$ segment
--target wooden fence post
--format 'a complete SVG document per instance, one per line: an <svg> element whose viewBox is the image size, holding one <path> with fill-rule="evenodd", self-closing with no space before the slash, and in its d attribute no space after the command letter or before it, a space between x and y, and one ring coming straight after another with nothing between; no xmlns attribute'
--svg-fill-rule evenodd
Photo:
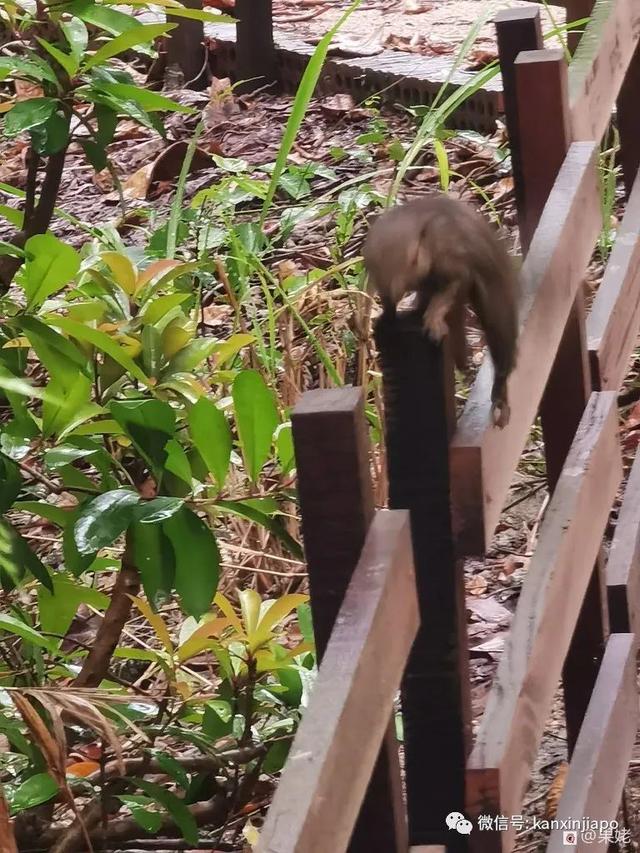
<svg viewBox="0 0 640 853"><path fill-rule="evenodd" d="M451 526L449 486L449 394L453 393L451 364L444 370L445 352L425 337L419 319L412 315L403 315L394 322L380 320L374 332L381 359L384 384L385 423L390 508L410 510L413 547L421 624L403 679L402 702L404 729L404 756L410 843L414 845L446 843L449 851L466 850L466 838L447 829L445 818L452 811L464 812L465 761L470 747L470 703L463 567L455 558Z"/></svg>
<svg viewBox="0 0 640 853"><path fill-rule="evenodd" d="M276 81L277 75L276 53L273 37L273 23L272 0L236 0L235 13L238 18L236 44L236 79L243 82L236 88L239 93L250 92Z"/></svg>
<svg viewBox="0 0 640 853"><path fill-rule="evenodd" d="M347 588L357 564L374 514L374 502L369 466L369 446L362 389L346 388L310 391L304 394L292 412L292 422L305 553L308 568L312 610L318 659L322 658ZM371 853L375 850L403 853L407 851L407 833L402 791L397 738L392 718L349 847L350 853Z"/></svg>
<svg viewBox="0 0 640 853"><path fill-rule="evenodd" d="M504 109L506 125L510 147L516 204L519 222L524 223L526 204L525 193L527 184L522 173L520 132L514 63L518 55L523 51L537 50L543 48L543 41L539 8L533 7L508 9L498 12L494 20L497 32L498 50L503 88Z"/></svg>
<svg viewBox="0 0 640 853"><path fill-rule="evenodd" d="M527 202L521 227L521 240L526 251L570 143L570 121L567 94L567 66L562 50L544 50L521 53L515 63L522 168L523 192ZM586 341L584 292L580 291L577 296L566 326L543 397L540 410L545 447L547 474L550 491L554 490L591 391L591 379ZM568 747L570 753L576 741L599 668L608 629L602 563L600 559L591 579L563 672Z"/></svg>
<svg viewBox="0 0 640 853"><path fill-rule="evenodd" d="M565 0L564 4L566 8L566 22L570 23L590 16L596 0ZM574 53L582 35L581 31L567 32L567 43L570 53ZM583 25L582 29L587 25Z"/></svg>
<svg viewBox="0 0 640 853"><path fill-rule="evenodd" d="M617 100L617 122L620 135L620 142L621 148L620 155L627 198L630 194L640 163L640 110L637 106L640 102L640 43L636 49L628 69Z"/></svg>
<svg viewBox="0 0 640 853"><path fill-rule="evenodd" d="M177 27L170 33L167 50L167 65L179 65L184 77L184 81L191 88L198 90L204 89L208 85L210 78L208 63L208 52L204 42L204 26L202 21L175 16L171 16L169 9L166 17L168 21L177 23ZM202 0L183 0L184 6L190 9L202 10Z"/></svg>

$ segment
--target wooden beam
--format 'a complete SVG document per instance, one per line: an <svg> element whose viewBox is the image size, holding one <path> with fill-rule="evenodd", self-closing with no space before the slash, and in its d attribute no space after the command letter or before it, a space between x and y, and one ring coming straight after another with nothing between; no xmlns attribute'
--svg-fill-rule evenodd
<svg viewBox="0 0 640 853"><path fill-rule="evenodd" d="M636 346L640 320L640 179L636 178L631 195L600 285L598 289L587 320L587 337L594 381L600 389L619 391L628 369L632 353Z"/></svg>
<svg viewBox="0 0 640 853"><path fill-rule="evenodd" d="M410 510L421 624L402 682L404 757L410 844L447 844L448 853L463 851L466 838L447 829L445 818L452 811L463 812L466 760L471 744L471 714L463 564L455 558L450 515L448 450L450 439L448 418L452 371L444 348L434 344L423 332L421 320L414 313L398 315L394 322L383 318L376 324L375 335L382 370L385 411L385 434L390 507ZM434 787L432 774L437 773L438 784Z"/></svg>
<svg viewBox="0 0 640 853"><path fill-rule="evenodd" d="M362 388L345 388L307 391L292 411L292 420L304 543L308 569L317 656L321 662L374 515L374 501L369 466L369 443ZM353 836L350 853L365 853L376 840L392 853L403 853L408 844L395 722L391 720Z"/></svg>
<svg viewBox="0 0 640 853"><path fill-rule="evenodd" d="M490 415L492 368L487 359L480 368L451 445L451 488L454 534L461 554L477 555L485 552L493 534L521 453L526 443L572 305L590 259L601 225L600 198L596 167L597 146L593 143L572 144L551 193L521 272L520 333L518 363L509 383L511 421L502 431L492 426Z"/></svg>
<svg viewBox="0 0 640 853"><path fill-rule="evenodd" d="M609 601L611 630L617 632L632 632L640 637L640 453L637 453L626 486L625 493L620 510L606 568L606 579Z"/></svg>
<svg viewBox="0 0 640 853"><path fill-rule="evenodd" d="M346 849L390 716L403 669L419 624L409 518L406 511L380 511L376 515L325 653L308 707L299 728L260 837L257 853L343 853ZM387 849L373 844L369 849Z"/></svg>
<svg viewBox="0 0 640 853"><path fill-rule="evenodd" d="M538 545L530 563L511 628L469 761L467 796L467 818L472 819L482 814L519 815L547 717L550 712L565 658L589 581L613 500L622 475L615 393L603 392L592 395L577 432L571 450L541 526ZM507 832L487 831L471 834L470 843L472 851L508 851L512 849L514 835L512 826Z"/></svg>
<svg viewBox="0 0 640 853"><path fill-rule="evenodd" d="M635 0L597 0L594 6L591 19L580 41L569 70L569 99L573 140L601 140L610 122L613 104L621 89L624 78L640 38L640 4Z"/></svg>
<svg viewBox="0 0 640 853"><path fill-rule="evenodd" d="M636 648L635 635L627 633L610 635L594 691L572 759L556 817L558 821L600 821L604 831L617 817L638 724L638 701L636 681ZM600 838L596 829L596 841L587 841L582 833L577 832L577 844L572 848L575 853L586 853L594 849L607 850L608 844ZM551 832L547 853L567 853L562 828Z"/></svg>

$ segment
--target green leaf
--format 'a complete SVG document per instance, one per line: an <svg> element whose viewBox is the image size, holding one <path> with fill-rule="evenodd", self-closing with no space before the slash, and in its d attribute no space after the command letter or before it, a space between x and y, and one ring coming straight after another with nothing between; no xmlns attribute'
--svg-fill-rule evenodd
<svg viewBox="0 0 640 853"><path fill-rule="evenodd" d="M129 534L132 545L134 563L139 571L146 597L155 610L168 599L174 586L175 574L175 562L171 543L165 535L161 524L145 524L134 521L129 530Z"/></svg>
<svg viewBox="0 0 640 853"><path fill-rule="evenodd" d="M73 17L67 21L61 20L59 24L68 43L72 54L75 58L80 58L86 50L88 42L88 31L83 21L77 17Z"/></svg>
<svg viewBox="0 0 640 853"><path fill-rule="evenodd" d="M166 520L170 518L183 507L183 501L179 498L165 496L161 496L151 500L140 502L135 511L135 520L143 524L155 524Z"/></svg>
<svg viewBox="0 0 640 853"><path fill-rule="evenodd" d="M118 489L104 493L86 503L81 509L77 520L74 526L74 533L76 545L80 554L93 554L102 548L113 544L135 518L134 509L139 503L139 497L135 492L125 489Z"/></svg>
<svg viewBox="0 0 640 853"><path fill-rule="evenodd" d="M79 340L89 343L108 355L122 367L132 376L145 385L149 385L149 379L128 354L124 348L103 331L86 326L74 320L56 315L47 318L47 322Z"/></svg>
<svg viewBox="0 0 640 853"><path fill-rule="evenodd" d="M189 114L195 114L196 110L192 108L178 103L155 92L132 85L121 83L106 84L100 84L100 89L120 99L134 102L147 112L162 111L168 111Z"/></svg>
<svg viewBox="0 0 640 853"><path fill-rule="evenodd" d="M193 477L190 463L186 453L182 447L175 439L171 439L166 446L167 457L165 465L166 470L176 476L190 487L192 486L192 481Z"/></svg>
<svg viewBox="0 0 640 853"><path fill-rule="evenodd" d="M137 449L154 472L157 478L161 476L167 457L166 444L173 437L175 430L175 412L168 403L154 399L147 400L115 401L109 406L112 415L132 441Z"/></svg>
<svg viewBox="0 0 640 853"><path fill-rule="evenodd" d="M284 766L288 756L291 746L291 741L286 740L277 741L271 745L264 760L263 769L265 773L273 774L279 772Z"/></svg>
<svg viewBox="0 0 640 853"><path fill-rule="evenodd" d="M202 727L205 734L215 741L232 733L233 725L233 716L229 703L222 700L213 700L206 703L203 718Z"/></svg>
<svg viewBox="0 0 640 853"><path fill-rule="evenodd" d="M135 785L152 799L159 804L169 813L180 830L185 840L194 845L198 843L198 829L194 818L183 801L174 794L161 786L143 779L133 778Z"/></svg>
<svg viewBox="0 0 640 853"><path fill-rule="evenodd" d="M14 789L5 788L12 816L16 814L49 801L59 792L59 786L49 773L39 773L32 776Z"/></svg>
<svg viewBox="0 0 640 853"><path fill-rule="evenodd" d="M173 356L163 373L163 377L168 377L176 373L191 373L197 367L207 358L214 353L218 345L218 341L214 339L204 338L200 338L189 343Z"/></svg>
<svg viewBox="0 0 640 853"><path fill-rule="evenodd" d="M287 547L291 554L298 559L303 560L303 552L301 547L286 530L280 518L273 518L253 506L247 501L238 501L218 500L215 505L220 509L256 523L268 530Z"/></svg>
<svg viewBox="0 0 640 853"><path fill-rule="evenodd" d="M150 43L156 38L165 34L175 28L176 24L137 24L137 25L115 37L100 48L82 64L85 71L102 64L109 59L136 46Z"/></svg>
<svg viewBox="0 0 640 853"><path fill-rule="evenodd" d="M144 831L150 834L156 834L161 828L163 821L162 814L141 806L155 802L150 798L134 795L118 795L118 798L127 805L134 819Z"/></svg>
<svg viewBox="0 0 640 853"><path fill-rule="evenodd" d="M214 402L203 396L191 408L188 413L188 421L190 433L195 446L205 462L209 471L215 477L219 490L224 487L228 471L232 446L232 437L230 428L225 416Z"/></svg>
<svg viewBox="0 0 640 853"><path fill-rule="evenodd" d="M45 438L60 434L77 420L78 415L89 403L92 387L91 381L86 375L78 374L75 382L71 385L64 379L55 378L47 385L47 393L52 397L44 402L42 413L42 430Z"/></svg>
<svg viewBox="0 0 640 853"><path fill-rule="evenodd" d="M27 310L39 307L46 299L63 288L80 270L80 257L73 248L64 244L51 233L34 235L24 244L27 258L17 282L24 288L27 298Z"/></svg>
<svg viewBox="0 0 640 853"><path fill-rule="evenodd" d="M134 17L125 13L96 4L94 0L76 0L68 5L68 11L87 23L105 30L115 36L139 26Z"/></svg>
<svg viewBox="0 0 640 853"><path fill-rule="evenodd" d="M256 481L262 467L269 457L274 432L278 424L278 415L272 392L268 389L259 373L253 370L245 370L238 374L233 385L232 394L240 442L248 474L252 481Z"/></svg>
<svg viewBox="0 0 640 853"><path fill-rule="evenodd" d="M9 139L46 122L59 106L59 100L52 98L40 97L17 102L5 116L4 133Z"/></svg>
<svg viewBox="0 0 640 853"><path fill-rule="evenodd" d="M98 448L83 448L65 444L52 448L46 451L44 455L44 465L51 470L55 470L59 468L70 464L77 460L86 458L91 456L98 452Z"/></svg>
<svg viewBox="0 0 640 853"><path fill-rule="evenodd" d="M183 608L188 615L198 618L209 610L216 591L219 578L220 555L215 537L212 531L200 518L184 506L180 511L163 523L162 527L173 548L175 563L175 589L180 597Z"/></svg>
<svg viewBox="0 0 640 853"><path fill-rule="evenodd" d="M291 422L280 425L277 429L275 439L276 451L283 473L288 473L295 465L293 438Z"/></svg>
<svg viewBox="0 0 640 853"><path fill-rule="evenodd" d="M13 505L15 510L28 512L39 516L53 523L62 528L66 526L73 513L58 506L41 501L20 501Z"/></svg>
<svg viewBox="0 0 640 853"><path fill-rule="evenodd" d="M21 620L8 614L0 614L0 630L13 634L30 643L35 646L39 647L51 652L55 651L56 643L48 638L44 637L41 633Z"/></svg>
<svg viewBox="0 0 640 853"><path fill-rule="evenodd" d="M10 458L0 452L0 514L5 513L12 505L20 492L22 485L22 479L19 466Z"/></svg>
<svg viewBox="0 0 640 853"><path fill-rule="evenodd" d="M37 42L60 64L69 77L73 77L77 72L79 65L78 57L65 53L44 39L36 37Z"/></svg>
<svg viewBox="0 0 640 853"><path fill-rule="evenodd" d="M45 567L23 538L4 518L0 518L0 582L5 591L9 592L17 586L23 579L27 570L47 588L52 589L51 579Z"/></svg>
<svg viewBox="0 0 640 853"><path fill-rule="evenodd" d="M177 760L167 753L160 750L153 750L153 756L168 776L170 776L185 792L189 787L190 781L186 772Z"/></svg>
<svg viewBox="0 0 640 853"><path fill-rule="evenodd" d="M103 612L107 607L111 598L100 591L60 574L53 577L53 594L41 586L38 590L38 608L40 625L43 632L64 637L81 604L87 604Z"/></svg>
<svg viewBox="0 0 640 853"><path fill-rule="evenodd" d="M81 554L77 547L75 537L75 525L78 519L81 509L80 507L67 514L71 516L63 531L62 546L64 565L67 571L78 577L88 570L94 561L96 556L95 552L87 554Z"/></svg>
<svg viewBox="0 0 640 853"><path fill-rule="evenodd" d="M20 57L0 58L0 80L3 80L10 76L20 79L29 79L37 82L41 82L45 80L53 84L58 88L59 84L54 71L45 60L33 53L28 57Z"/></svg>
<svg viewBox="0 0 640 853"><path fill-rule="evenodd" d="M74 384L79 371L89 378L91 374L89 361L83 352L63 335L35 317L21 316L19 324L20 328L25 332L33 349L42 363L49 373L52 379L67 380L69 385Z"/></svg>

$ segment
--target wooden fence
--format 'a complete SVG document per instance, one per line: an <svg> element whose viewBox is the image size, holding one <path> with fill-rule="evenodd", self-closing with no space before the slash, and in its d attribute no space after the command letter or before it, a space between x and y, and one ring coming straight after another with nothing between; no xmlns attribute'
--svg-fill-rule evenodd
<svg viewBox="0 0 640 853"><path fill-rule="evenodd" d="M570 764L557 819L613 821L618 815L638 720L636 654L640 600L640 460L633 465L607 561L601 543L622 477L616 398L638 337L640 310L640 4L634 0L566 1L571 17L593 13L570 66L561 50L543 50L538 7L504 11L496 19L522 247L520 361L509 383L512 419L502 432L490 426L491 364L482 365L459 421L453 419L453 369L446 348L433 347L410 317L378 326L375 333L383 369L390 510L373 512L363 397L359 388L310 392L302 397L293 416L303 527L320 664L319 677L261 835L259 853L406 853L444 844L450 852L509 853L516 842L512 816L519 815L559 682L563 685ZM496 529L520 457L539 413L543 431L550 499L497 672L476 737L472 740L464 591L463 558L484 555ZM603 224L597 153L609 126L615 101L628 204L597 295L588 310L583 281ZM401 686L404 773L401 777L392 706ZM448 830L444 818L456 810L475 823L470 836ZM561 829L549 837L548 852L564 847ZM494 818L492 828L479 830L478 817ZM580 840L576 850L607 845ZM504 830L494 820L507 817Z"/></svg>

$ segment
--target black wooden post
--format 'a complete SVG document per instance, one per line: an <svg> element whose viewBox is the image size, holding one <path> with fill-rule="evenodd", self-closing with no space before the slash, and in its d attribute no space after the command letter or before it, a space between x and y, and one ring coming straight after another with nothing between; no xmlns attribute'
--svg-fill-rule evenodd
<svg viewBox="0 0 640 853"><path fill-rule="evenodd" d="M205 88L210 80L207 50L204 44L204 27L203 22L182 17L171 16L168 9L167 20L177 23L177 27L171 31L168 42L167 55L167 66L178 65L183 73L185 83L191 88L198 90ZM184 6L191 9L202 10L202 0L183 0Z"/></svg>
<svg viewBox="0 0 640 853"><path fill-rule="evenodd" d="M449 850L465 850L464 835L453 838L444 821L450 811L464 812L464 788L466 757L470 746L470 704L466 626L462 561L456 561L452 536L449 495L449 418L452 384L443 349L433 344L424 334L418 317L404 314L395 321L379 320L375 333L383 374L390 508L410 511L421 624L405 673L402 690L406 784L410 843L414 845L446 843Z"/></svg>
<svg viewBox="0 0 640 853"><path fill-rule="evenodd" d="M236 88L238 92L250 92L277 81L276 55L273 37L273 25L272 0L236 0L235 13L238 18L236 44L236 79L242 83Z"/></svg>
<svg viewBox="0 0 640 853"><path fill-rule="evenodd" d="M347 388L310 391L304 394L292 412L292 422L305 552L308 568L312 610L318 659L322 658L346 590L357 564L375 510L369 465L369 444L362 389ZM397 737L391 720L350 844L349 853L407 853L406 815L403 802Z"/></svg>

